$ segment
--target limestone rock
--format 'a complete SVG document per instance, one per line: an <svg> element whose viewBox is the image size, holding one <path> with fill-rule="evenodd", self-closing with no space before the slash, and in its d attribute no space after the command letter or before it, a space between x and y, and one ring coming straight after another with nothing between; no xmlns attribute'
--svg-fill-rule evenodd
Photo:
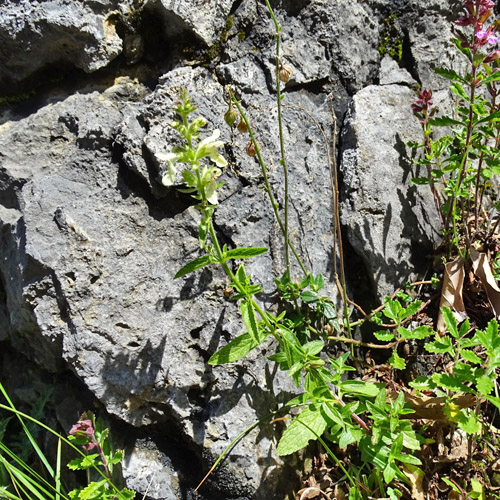
<svg viewBox="0 0 500 500"><path fill-rule="evenodd" d="M420 140L421 129L418 119L413 116L410 105L414 98L414 91L404 85L367 86L354 96L342 132L342 158L340 167L343 177L342 221L346 226L352 246L362 256L373 284L373 288L379 299L412 278L416 269L424 272L426 265L426 257L438 239L438 222L428 186L416 186L411 184L410 179L419 175L411 161L411 150L406 146L406 142Z"/></svg>
<svg viewBox="0 0 500 500"><path fill-rule="evenodd" d="M122 41L116 32L112 14L117 2L101 4L93 2L50 0L41 2L5 0L0 11L0 81L5 86L22 80L48 65L69 64L88 72L93 72L105 66L122 52Z"/></svg>

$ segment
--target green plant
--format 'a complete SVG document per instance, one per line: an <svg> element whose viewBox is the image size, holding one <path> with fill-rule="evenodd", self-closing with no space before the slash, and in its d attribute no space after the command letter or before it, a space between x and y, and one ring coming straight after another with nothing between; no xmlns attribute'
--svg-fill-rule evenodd
<svg viewBox="0 0 500 500"><path fill-rule="evenodd" d="M0 382L0 391L8 404L0 404L0 409L13 415L0 421L0 498L15 500L33 499L47 500L131 500L136 496L134 492L126 488L118 489L113 482L113 466L121 462L123 455L122 451L112 452L109 439L109 430L104 428L100 420L96 420L93 414L87 412L71 430L68 438L61 435L36 418L18 411L13 404L2 384ZM78 454L78 458L70 461L67 467L71 470L87 470L88 486L66 492L61 477L61 446L63 442ZM25 446L22 454L26 455L35 454L42 468L36 467L7 445L8 424L13 417L17 418L22 430L21 436L25 436L31 447L31 451ZM55 467L52 466L49 459L38 445L33 432L29 429L44 429L57 438ZM90 471L94 471L95 477L91 480ZM94 448L98 453L87 454ZM77 446L82 446L83 452Z"/></svg>
<svg viewBox="0 0 500 500"><path fill-rule="evenodd" d="M280 59L281 28L267 0L268 10L275 27L276 54L275 75L277 98L280 162L283 169L284 189L282 194L273 193L268 177L268 168L245 110L233 89L228 88L229 102L224 118L227 125L249 135L246 152L258 161L271 208L283 237L286 268L281 277L274 280L279 301L278 312L265 309L257 299L262 287L254 282L241 262L234 272L228 262L260 256L268 249L261 247L229 249L220 245L212 221L217 202L218 178L227 161L216 150L222 146L218 130L200 141L201 130L207 123L203 117L190 117L196 110L185 91L174 109L179 119L172 124L182 142L162 158L168 163L163 183L168 186L175 184L177 162L186 166L182 172L183 190L199 201L195 208L200 212L199 241L203 254L180 269L175 279L212 264L221 265L236 292L231 298L239 304L245 331L212 355L208 362L213 365L235 362L272 337L275 350L268 358L286 372L302 392L277 412L291 412L294 416L278 442L277 455L288 455L306 447L311 440L318 440L342 473L338 480L347 484L350 499L369 499L375 494L393 499L409 496L420 488L424 475L424 448L430 446L429 426L423 425L416 416L418 405L409 397L411 389L394 393L401 380L397 374L408 367L402 352L404 345L428 339L424 349L449 361L445 372L415 378L409 385L417 395L423 390L428 397L444 401L443 419L451 426L457 426L469 435L468 463L472 461L473 443L482 428L481 406L484 399L500 408L496 384L496 371L499 365L500 339L496 320L490 321L485 330L472 328L469 321L458 323L450 308L441 308L443 327L438 324L438 333L430 325L417 323L419 316L430 301L418 300L410 290L419 284L436 285L436 279L413 284L385 299L383 305L367 314L347 297L338 214L338 191L333 156L327 159L332 172L337 242L340 264L340 279L336 276L344 308L339 313L330 297L321 294L325 284L323 276L309 273L289 238L288 206L289 190L283 126L281 82L287 82L291 71ZM473 250L472 241L487 244L497 225L482 219L483 197L488 176L496 172L499 112L495 104L497 75L491 68L500 51L482 54L480 48L493 40L496 23L483 34L477 25L473 37L475 45L466 46L459 34L455 40L458 49L470 59L472 69L463 77L447 69L438 71L453 81L452 90L470 104L458 108L461 119L435 118L431 91L421 91L413 109L422 122L424 136L422 165L426 165L428 176L414 179L415 183L430 184L450 247L465 259ZM391 350L388 374L378 380L352 379L361 363L353 357L354 347ZM488 0L466 0L467 22L490 18L492 5ZM353 339L352 327L371 322L383 328L374 334L379 344ZM432 140L432 126L454 125L458 127L454 135ZM332 358L326 347L332 340L351 350ZM489 104L475 92L483 84L494 98ZM476 397L473 407L461 405L459 398L465 394ZM303 273L298 278L292 277L292 258ZM343 450L352 450L356 460L349 461ZM356 320L350 319L355 310L362 316ZM480 494L476 486L471 485L473 491L467 495ZM338 453L333 452L327 441L337 446ZM473 226L468 226L471 215L476 215ZM469 95L462 87L469 84ZM488 142L494 138L495 148Z"/></svg>
<svg viewBox="0 0 500 500"><path fill-rule="evenodd" d="M484 248L491 248L491 238L499 223L491 221L492 212L487 209L485 192L488 182L494 174L500 174L500 154L498 148L500 137L500 113L497 83L500 79L498 61L500 51L496 50L498 21L486 24L493 15L494 2L487 0L464 2L466 13L455 22L453 43L468 62L468 70L463 75L449 68L437 68L435 72L451 81L450 88L457 97L458 103L455 116L436 116L437 108L433 107L432 90L419 90L417 102L411 106L421 122L424 135L424 143L411 145L424 150L424 156L418 162L426 167L427 176L411 179L415 184L430 184L445 236L449 239L451 253L453 248L466 260L473 246ZM453 134L433 139L433 127L453 127ZM472 27L469 33L456 27Z"/></svg>

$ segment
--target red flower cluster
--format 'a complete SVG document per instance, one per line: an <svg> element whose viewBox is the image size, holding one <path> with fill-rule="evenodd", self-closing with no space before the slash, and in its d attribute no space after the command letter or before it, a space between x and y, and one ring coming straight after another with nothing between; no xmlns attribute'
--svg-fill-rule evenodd
<svg viewBox="0 0 500 500"><path fill-rule="evenodd" d="M83 449L89 451L94 448L97 444L94 436L95 432L93 425L91 420L87 419L79 419L77 424L73 425L69 432L69 434L74 436L78 438L83 438L89 441L88 443L82 446Z"/></svg>
<svg viewBox="0 0 500 500"><path fill-rule="evenodd" d="M455 21L455 25L464 26L475 25L477 31L481 30L483 22L492 15L491 9L496 5L492 0L465 0L464 3L465 14Z"/></svg>
<svg viewBox="0 0 500 500"><path fill-rule="evenodd" d="M420 113L425 110L427 113L429 106L433 106L432 94L432 90L425 90L425 89L418 92L418 98L416 103L410 105L414 113Z"/></svg>

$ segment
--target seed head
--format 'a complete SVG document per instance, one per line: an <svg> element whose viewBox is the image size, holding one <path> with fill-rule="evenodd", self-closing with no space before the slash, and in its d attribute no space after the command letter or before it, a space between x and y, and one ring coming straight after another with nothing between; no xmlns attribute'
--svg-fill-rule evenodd
<svg viewBox="0 0 500 500"><path fill-rule="evenodd" d="M281 64L280 62L279 69L279 80L285 83L289 81L290 77L291 72L292 74L292 69L290 66Z"/></svg>
<svg viewBox="0 0 500 500"><path fill-rule="evenodd" d="M248 128L245 121L244 121L241 116L237 126L237 130L240 132L245 133L248 131Z"/></svg>
<svg viewBox="0 0 500 500"><path fill-rule="evenodd" d="M257 151L253 141L250 140L247 144L246 147L246 151L247 155L251 157L255 157L257 153Z"/></svg>

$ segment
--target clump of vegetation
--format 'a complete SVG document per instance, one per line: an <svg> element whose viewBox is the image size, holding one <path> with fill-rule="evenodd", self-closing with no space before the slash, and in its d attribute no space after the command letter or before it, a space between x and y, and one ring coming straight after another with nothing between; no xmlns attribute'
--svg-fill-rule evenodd
<svg viewBox="0 0 500 500"><path fill-rule="evenodd" d="M403 48L404 36L399 25L399 18L396 14L392 14L384 20L384 25L381 34L379 46L379 51L381 58L386 54L398 62L401 62L403 53Z"/></svg>
<svg viewBox="0 0 500 500"><path fill-rule="evenodd" d="M339 226L337 188L333 189L340 263L339 292L343 299L343 311L338 311L330 297L323 295L324 277L309 272L289 238L288 209L288 175L283 127L281 84L289 78L291 68L285 68L280 58L281 28L268 1L267 7L275 26L276 54L275 76L280 142L279 146L284 179L281 210L268 179L268 168L247 115L230 87L225 123L248 135L247 154L258 159L269 203L284 239L286 271L274 279L282 307L280 314L264 308L256 297L262 289L246 271L244 261L267 252L263 246L230 249L220 244L211 221L216 205L217 178L225 162L218 152L218 131L199 142L203 117L190 118L196 110L185 92L175 110L181 119L173 125L184 145L171 152L165 184L173 184L173 161L187 165L181 174L187 190L199 201L200 221L199 239L202 255L184 266L175 278L214 264L220 265L230 280L246 331L212 355L209 365L235 362L265 342L269 360L288 373L301 393L267 418L283 414L294 414L277 445L277 455L289 455L306 446L312 440L319 440L331 462L321 462L330 479L319 487L313 475L300 493L301 498L398 499L499 498L491 481L497 457L495 425L500 404L497 376L500 360L500 339L496 317L500 315L500 293L491 269L499 234L495 207L486 203L486 188L494 175L500 173L500 158L498 153L500 112L496 82L500 80L497 44L498 21L491 22L494 3L488 0L464 0L465 14L454 23L454 44L470 64L463 76L449 69L438 69L437 73L451 80L451 89L460 99L456 117L437 117L430 90L421 90L412 108L422 123L424 142L412 145L424 152L419 162L427 167L427 176L413 179L414 183L430 185L443 228L446 263L438 315L434 322L425 311L431 301L421 300L410 285L386 298L381 306L367 315L347 297ZM464 284L456 276L467 274L486 291L488 317L480 318L460 302ZM413 342L436 359L435 372L408 380L404 351ZM391 15L386 21L387 30L380 51L401 60L403 40L391 34L398 18ZM354 357L353 347L388 350L388 361L381 365L365 365ZM379 327L371 344L353 339L352 327L370 322ZM332 342L345 347L343 355L331 358L326 348ZM432 128L438 126L453 127L450 134L434 140ZM292 258L304 274L296 280L291 274ZM417 283L426 286L436 285L436 279ZM239 261L235 271L227 264L231 260ZM460 439L461 446L450 445Z"/></svg>

